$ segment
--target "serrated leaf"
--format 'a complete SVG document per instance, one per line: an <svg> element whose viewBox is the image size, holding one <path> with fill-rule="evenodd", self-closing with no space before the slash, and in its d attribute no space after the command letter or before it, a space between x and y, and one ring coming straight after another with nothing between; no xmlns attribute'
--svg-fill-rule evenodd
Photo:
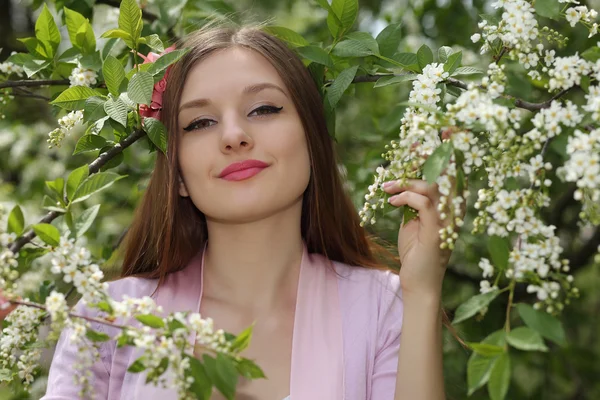
<svg viewBox="0 0 600 400"><path fill-rule="evenodd" d="M81 237L92 225L99 211L101 204L97 204L83 211L79 217L73 221L75 230L76 237Z"/></svg>
<svg viewBox="0 0 600 400"><path fill-rule="evenodd" d="M303 47L298 47L296 50L302 57L316 63L324 65L333 68L333 61L327 52L320 47L316 46L305 46Z"/></svg>
<svg viewBox="0 0 600 400"><path fill-rule="evenodd" d="M419 68L417 55L413 53L396 53L392 58L395 62L399 64L404 68L409 70L413 72L420 72Z"/></svg>
<svg viewBox="0 0 600 400"><path fill-rule="evenodd" d="M510 252L510 245L508 239L495 235L489 237L487 246L493 265L500 269L500 271L504 271L508 268L508 264Z"/></svg>
<svg viewBox="0 0 600 400"><path fill-rule="evenodd" d="M37 236L44 242L50 246L55 247L59 245L60 239L60 233L57 228L50 224L45 223L41 223L35 225L32 227Z"/></svg>
<svg viewBox="0 0 600 400"><path fill-rule="evenodd" d="M102 61L103 60L105 60L110 54L112 50L118 41L118 39L116 38L110 38L106 43L102 49L101 54Z"/></svg>
<svg viewBox="0 0 600 400"><path fill-rule="evenodd" d="M423 174L429 183L434 183L446 167L449 162L453 152L453 147L451 142L445 142L440 145L427 159L423 167Z"/></svg>
<svg viewBox="0 0 600 400"><path fill-rule="evenodd" d="M353 80L355 76L359 66L353 66L341 72L329 88L327 92L327 97L332 108L336 108L335 107L348 87L349 87Z"/></svg>
<svg viewBox="0 0 600 400"><path fill-rule="evenodd" d="M378 79L373 88L381 87L404 82L415 80L418 76L417 74L411 74L407 74L394 76L389 76Z"/></svg>
<svg viewBox="0 0 600 400"><path fill-rule="evenodd" d="M523 303L518 303L517 309L521 317L527 326L534 330L547 339L551 340L559 345L564 346L567 344L565 332L561 323L557 318L543 311L535 310L531 305Z"/></svg>
<svg viewBox="0 0 600 400"><path fill-rule="evenodd" d="M141 41L143 38L143 43L150 47L153 50L159 53L165 52L164 51L164 45L162 41L158 35L156 34L152 34L147 36L140 39Z"/></svg>
<svg viewBox="0 0 600 400"><path fill-rule="evenodd" d="M76 145L73 155L89 151L99 150L107 145L107 141L104 137L94 134L88 134L81 136Z"/></svg>
<svg viewBox="0 0 600 400"><path fill-rule="evenodd" d="M482 356L487 357L492 357L497 356L501 354L505 351L503 347L496 345L484 343L472 343L468 342L469 347L476 353Z"/></svg>
<svg viewBox="0 0 600 400"><path fill-rule="evenodd" d="M216 359L205 354L203 355L203 359L206 372L215 386L227 400L232 400L235 398L235 394L238 376L233 360L221 353L217 353Z"/></svg>
<svg viewBox="0 0 600 400"><path fill-rule="evenodd" d="M141 71L134 74L129 82L127 90L128 95L130 99L139 104L144 104L149 105L151 101L154 85L154 80L151 74L147 72ZM126 126L126 122L122 125Z"/></svg>
<svg viewBox="0 0 600 400"><path fill-rule="evenodd" d="M85 336L89 339L94 342L105 342L109 340L110 340L110 336L108 334L90 329L88 328L86 331Z"/></svg>
<svg viewBox="0 0 600 400"><path fill-rule="evenodd" d="M472 395L476 390L488 382L494 364L499 356L487 357L474 352L470 357L467 364L467 373L468 395ZM505 340L505 334L504 330L499 330L492 333L481 342L482 345L504 346Z"/></svg>
<svg viewBox="0 0 600 400"><path fill-rule="evenodd" d="M15 205L11 211L8 218L7 227L7 233L14 233L19 237L23 232L25 224L24 216L22 211L19 205Z"/></svg>
<svg viewBox="0 0 600 400"><path fill-rule="evenodd" d="M422 45L417 52L417 61L420 68L422 69L429 64L433 62L433 53L431 49L426 45Z"/></svg>
<svg viewBox="0 0 600 400"><path fill-rule="evenodd" d="M198 358L185 355L189 362L189 369L185 371L186 377L189 376L195 378L189 389L190 392L194 394L197 399L202 400L209 400L212 392L213 385L204 367Z"/></svg>
<svg viewBox="0 0 600 400"><path fill-rule="evenodd" d="M145 370L147 368L146 367L143 361L144 361L144 357L142 356L134 361L128 368L127 371L133 373L139 373Z"/></svg>
<svg viewBox="0 0 600 400"><path fill-rule="evenodd" d="M534 5L536 13L541 16L544 17L556 20L558 20L560 15L560 8L561 6L559 2L554 0L536 0Z"/></svg>
<svg viewBox="0 0 600 400"><path fill-rule="evenodd" d="M127 126L127 117L128 109L124 102L119 98L109 98L104 104L104 110L109 117L125 127Z"/></svg>
<svg viewBox="0 0 600 400"><path fill-rule="evenodd" d="M587 49L581 53L581 57L586 60L590 62L594 63L599 60L600 60L600 47L596 46L594 46Z"/></svg>
<svg viewBox="0 0 600 400"><path fill-rule="evenodd" d="M49 103L70 111L83 109L85 105L86 100L91 97L100 96L100 93L88 87L84 86L74 86L67 89L60 94L55 100Z"/></svg>
<svg viewBox="0 0 600 400"><path fill-rule="evenodd" d="M465 67L459 67L451 74L449 75L454 76L466 75L481 74L485 74L485 72L479 69L472 67L467 66Z"/></svg>
<svg viewBox="0 0 600 400"><path fill-rule="evenodd" d="M77 38L77 33L80 27L84 25L88 21L85 17L79 13L64 6L63 11L65 16L65 20L70 41L73 46L78 47Z"/></svg>
<svg viewBox="0 0 600 400"><path fill-rule="evenodd" d="M263 28L263 30L272 35L296 47L301 46L307 46L311 44L308 41L298 33L288 28L280 26L268 26Z"/></svg>
<svg viewBox="0 0 600 400"><path fill-rule="evenodd" d="M157 316L149 314L145 314L143 315L137 315L135 318L144 325L157 329L166 327L164 322L163 319Z"/></svg>
<svg viewBox="0 0 600 400"><path fill-rule="evenodd" d="M240 352L246 349L250 343L252 336L254 324L244 330L237 336L232 344L231 348L233 352Z"/></svg>
<svg viewBox="0 0 600 400"><path fill-rule="evenodd" d="M61 201L63 200L64 192L64 179L61 177L58 178L52 181L45 181L46 187L49 189L50 193L54 200Z"/></svg>
<svg viewBox="0 0 600 400"><path fill-rule="evenodd" d="M242 359L236 363L236 368L239 374L248 379L253 379L266 378L265 374L259 366L251 360L247 359Z"/></svg>
<svg viewBox="0 0 600 400"><path fill-rule="evenodd" d="M29 37L25 38L17 38L17 40L23 43L26 47L30 54L26 54L33 58L48 60L45 59L49 58L47 51L44 45L39 40L34 37ZM25 55L25 53L18 53L8 58L8 61L13 62L15 56L21 55Z"/></svg>
<svg viewBox="0 0 600 400"><path fill-rule="evenodd" d="M68 177L66 186L67 198L71 200L75 192L83 181L89 176L89 169L88 165L84 165L76 169L71 172Z"/></svg>
<svg viewBox="0 0 600 400"><path fill-rule="evenodd" d="M378 43L369 33L363 32L355 32L346 36L349 38L342 41L335 46L332 52L335 55L341 57L363 57L371 55L378 55L379 53Z"/></svg>
<svg viewBox="0 0 600 400"><path fill-rule="evenodd" d="M178 49L162 55L153 63L148 65L150 66L147 71L150 75L155 76L161 73L166 70L168 66L176 62L190 50L188 49Z"/></svg>
<svg viewBox="0 0 600 400"><path fill-rule="evenodd" d="M510 332L506 337L506 341L513 347L521 350L528 351L540 351L544 352L549 351L547 347L544 343L543 339L539 333L528 327L518 327L510 331Z"/></svg>
<svg viewBox="0 0 600 400"><path fill-rule="evenodd" d="M452 324L456 324L461 322L473 316L481 310L489 305L499 294L499 290L495 290L484 294L475 295L459 306L456 311L454 319Z"/></svg>
<svg viewBox="0 0 600 400"><path fill-rule="evenodd" d="M153 144L158 148L166 155L167 149L167 131L164 125L158 119L150 117L146 117L144 120L144 129L148 135Z"/></svg>
<svg viewBox="0 0 600 400"><path fill-rule="evenodd" d="M444 63L447 61L449 56L454 52L452 48L448 46L443 46L438 49L438 56L439 62Z"/></svg>
<svg viewBox="0 0 600 400"><path fill-rule="evenodd" d="M104 110L104 106L105 100L97 96L93 96L95 97L91 97L85 101L83 116L84 122L96 121L101 118L105 116L106 114Z"/></svg>
<svg viewBox="0 0 600 400"><path fill-rule="evenodd" d="M358 0L332 0L331 8L335 13L341 23L341 27L343 32L350 30L356 20L358 13Z"/></svg>
<svg viewBox="0 0 600 400"><path fill-rule="evenodd" d="M444 63L444 71L448 72L450 76L460 65L462 60L462 51L458 51L448 56L448 60Z"/></svg>
<svg viewBox="0 0 600 400"><path fill-rule="evenodd" d="M510 359L508 353L504 353L495 361L490 374L488 384L488 391L491 400L504 400L508 391L510 380Z"/></svg>
<svg viewBox="0 0 600 400"><path fill-rule="evenodd" d="M72 203L80 202L88 198L92 195L110 186L115 182L126 177L127 176L121 176L115 173L111 172L101 172L90 176L80 185L78 189L75 193L73 197Z"/></svg>
<svg viewBox="0 0 600 400"><path fill-rule="evenodd" d="M61 38L60 34L53 17L45 3L44 3L42 11L36 21L35 28L35 33L36 37L42 44L46 50L47 57L52 60L60 44Z"/></svg>
<svg viewBox="0 0 600 400"><path fill-rule="evenodd" d="M139 31L141 31L139 25L142 21L142 12L135 0L121 0L118 24L118 28L128 33L132 38L135 43L139 37Z"/></svg>
<svg viewBox="0 0 600 400"><path fill-rule="evenodd" d="M377 41L380 54L386 57L392 58L397 51L400 43L402 39L401 32L401 23L397 23L395 24L391 24L387 26L377 35L376 40Z"/></svg>
<svg viewBox="0 0 600 400"><path fill-rule="evenodd" d="M42 208L49 211L56 211L62 213L63 213L67 210L60 204L62 203L58 202L47 195L43 196L42 204Z"/></svg>
<svg viewBox="0 0 600 400"><path fill-rule="evenodd" d="M110 29L102 34L100 38L106 38L123 39L126 43L128 42L132 43L132 39L131 34L121 29Z"/></svg>
<svg viewBox="0 0 600 400"><path fill-rule="evenodd" d="M102 68L102 72L105 79L106 85L110 93L114 96L119 96L119 88L122 82L125 78L125 71L123 66L116 58L112 56L108 56L104 61Z"/></svg>

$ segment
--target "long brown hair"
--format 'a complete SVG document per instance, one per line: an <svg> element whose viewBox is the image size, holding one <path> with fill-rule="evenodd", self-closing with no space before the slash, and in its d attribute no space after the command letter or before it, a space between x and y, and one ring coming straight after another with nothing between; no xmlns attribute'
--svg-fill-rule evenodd
<svg viewBox="0 0 600 400"><path fill-rule="evenodd" d="M189 197L180 197L178 190L180 173L178 159L178 109L186 77L193 67L214 52L238 46L253 50L265 57L276 69L290 93L304 128L311 165L311 176L303 198L301 222L301 234L310 253L318 253L331 260L359 267L398 270L399 261L385 245L379 243L361 227L358 214L349 196L344 189L337 165L337 156L327 129L322 99L318 87L299 57L280 40L257 27L211 26L193 32L177 44L177 48L190 48L189 52L171 67L164 96L161 120L169 132L167 156L159 151L151 178L123 244L124 256L121 277L134 276L159 279L159 287L168 274L183 269L208 239L205 216L195 206ZM460 342L444 311L444 323Z"/></svg>

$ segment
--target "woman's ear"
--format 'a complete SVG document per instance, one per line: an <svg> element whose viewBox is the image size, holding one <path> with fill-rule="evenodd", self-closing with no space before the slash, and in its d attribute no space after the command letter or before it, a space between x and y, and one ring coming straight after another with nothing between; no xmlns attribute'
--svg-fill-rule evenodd
<svg viewBox="0 0 600 400"><path fill-rule="evenodd" d="M180 196L185 197L189 197L189 193L185 184L181 176L181 175L178 176L179 186L179 192Z"/></svg>

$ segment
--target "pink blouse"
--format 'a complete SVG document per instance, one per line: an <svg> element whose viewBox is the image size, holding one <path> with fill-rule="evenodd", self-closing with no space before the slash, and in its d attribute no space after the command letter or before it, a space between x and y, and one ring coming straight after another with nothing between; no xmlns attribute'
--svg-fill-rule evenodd
<svg viewBox="0 0 600 400"><path fill-rule="evenodd" d="M290 398L296 400L394 400L399 345L403 314L403 307L399 277L390 272L351 266L333 261L335 272L328 266L329 260L318 254L308 253L305 245L301 264L293 332ZM142 354L140 350L129 346L118 348L113 340L101 344L100 359L91 368L95 399L120 400L177 400L177 392L145 384L145 373L129 373L126 368ZM183 270L171 274L153 297L157 304L162 306L165 312L186 311L198 312L202 295L203 256L201 250ZM68 338L69 333L66 329L59 339L49 373L47 392L42 400L77 400L79 388L73 380L77 351ZM129 277L109 283L109 294L116 300L121 300L123 296L140 297L152 294L157 284L157 280ZM115 336L117 329L98 324L92 328ZM93 315L80 301L74 310L80 314ZM116 323L135 324L130 321L116 321ZM191 334L189 338L191 344L195 342L195 337Z"/></svg>

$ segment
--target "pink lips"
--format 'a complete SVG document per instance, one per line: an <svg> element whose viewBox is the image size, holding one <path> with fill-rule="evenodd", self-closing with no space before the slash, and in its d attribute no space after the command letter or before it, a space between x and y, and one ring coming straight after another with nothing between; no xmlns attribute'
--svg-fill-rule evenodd
<svg viewBox="0 0 600 400"><path fill-rule="evenodd" d="M221 171L219 178L232 181L238 181L247 179L259 173L265 168L270 165L258 160L246 160L244 161L231 164Z"/></svg>

